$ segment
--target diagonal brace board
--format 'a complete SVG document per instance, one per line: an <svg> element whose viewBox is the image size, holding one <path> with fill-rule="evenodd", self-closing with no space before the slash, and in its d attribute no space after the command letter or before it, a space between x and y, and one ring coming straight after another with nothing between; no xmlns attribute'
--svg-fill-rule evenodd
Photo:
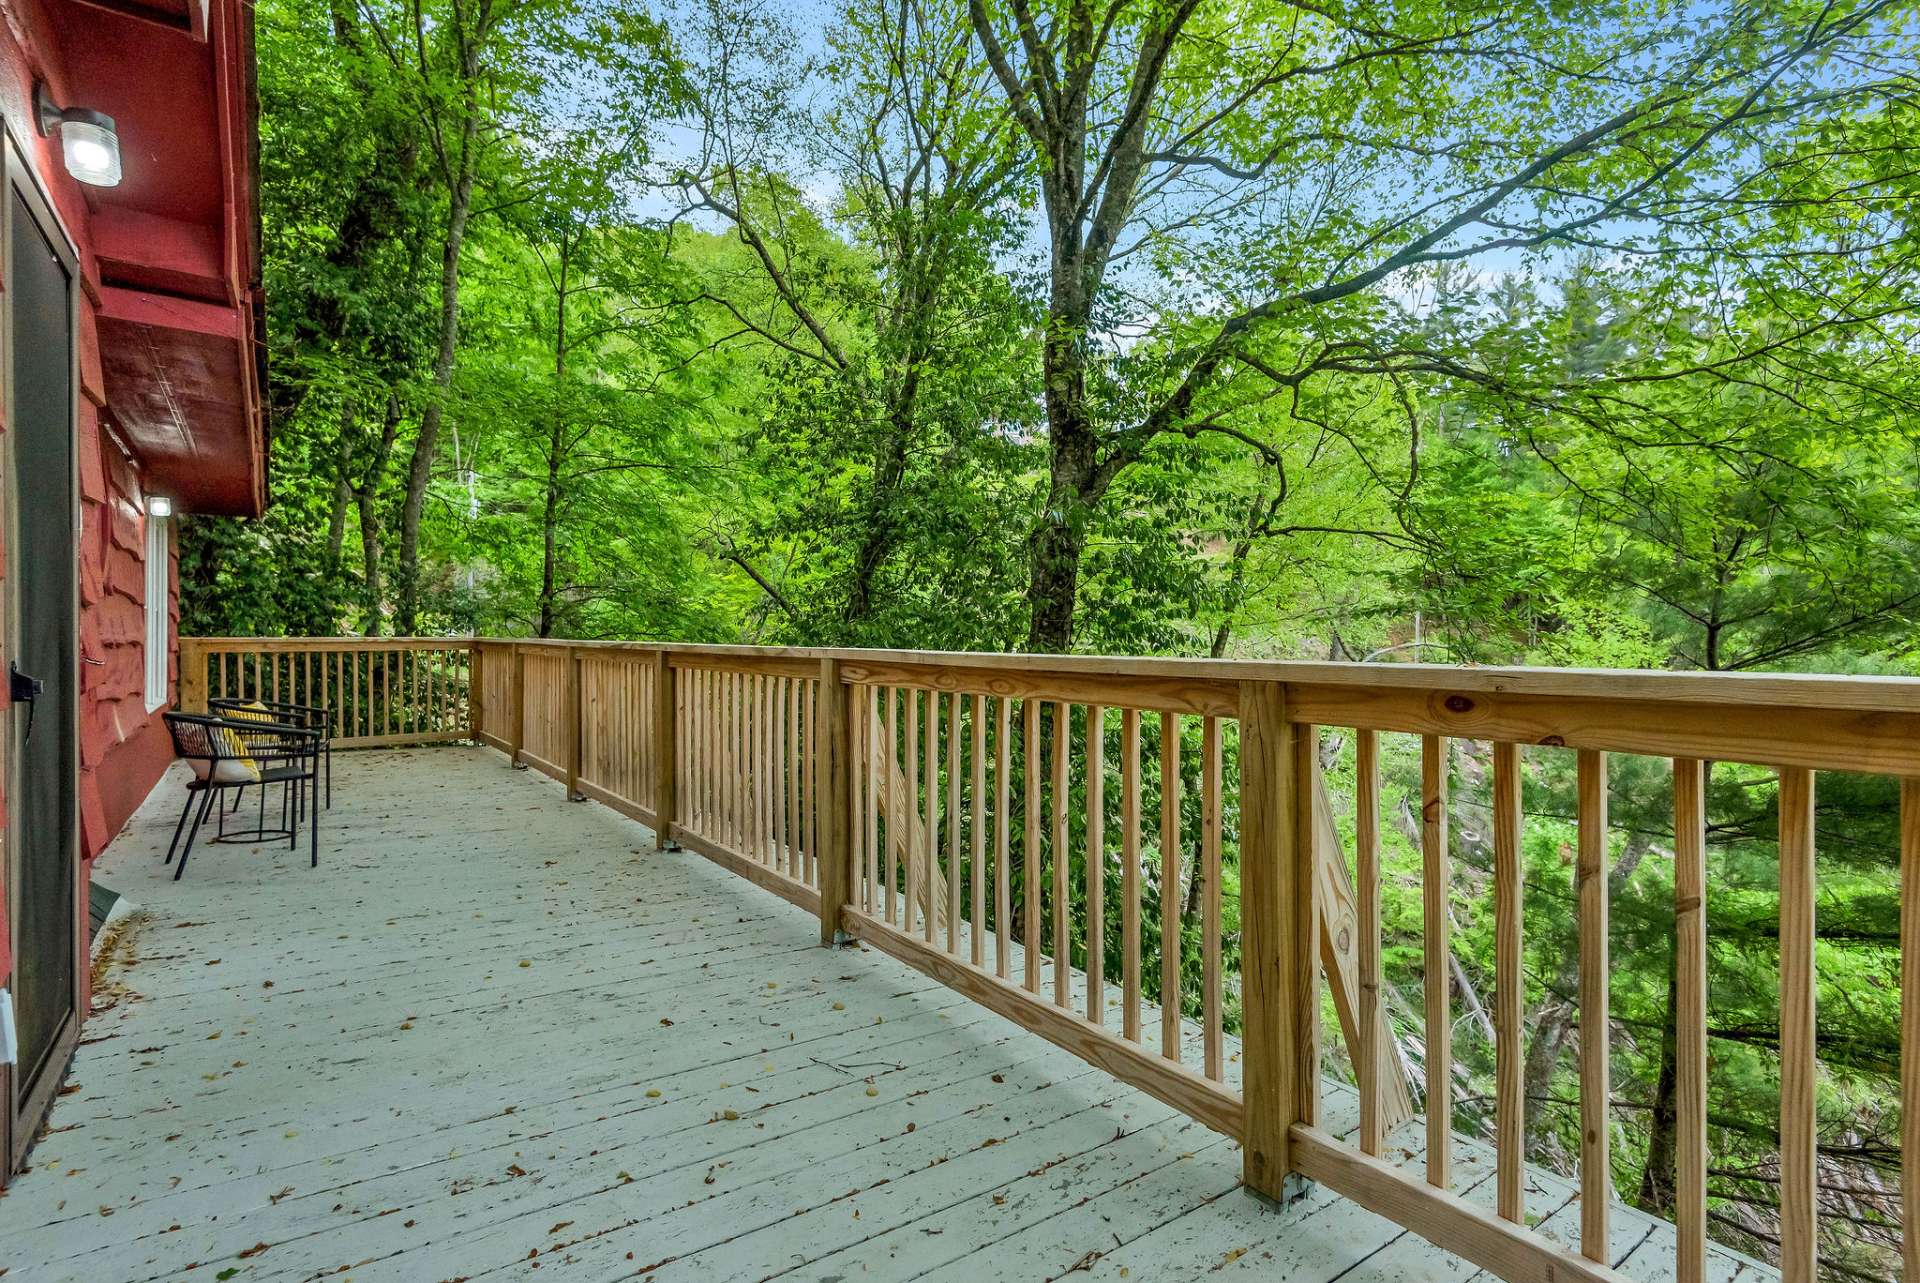
<svg viewBox="0 0 1920 1283"><path fill-rule="evenodd" d="M1359 932L1355 893L1324 781L1316 772L1313 827L1321 924L1320 947L1323 968L1329 982L1345 1042L1351 1054L1358 1048ZM1379 1008L1379 1063L1374 1077L1380 1094L1379 1107L1382 1132L1389 1132L1415 1115L1397 1044L1383 1003Z"/></svg>
<svg viewBox="0 0 1920 1283"><path fill-rule="evenodd" d="M868 769L883 782L877 791L879 813L888 819L886 841L903 866L910 862L915 870L916 902L920 912L931 917L936 928L945 928L947 897L938 860L931 858L934 844L930 842L923 813L915 802L915 787L888 744L884 725L877 711L872 713L872 733L867 737L870 745ZM896 796L907 800L901 823L893 823L888 811L889 798Z"/></svg>

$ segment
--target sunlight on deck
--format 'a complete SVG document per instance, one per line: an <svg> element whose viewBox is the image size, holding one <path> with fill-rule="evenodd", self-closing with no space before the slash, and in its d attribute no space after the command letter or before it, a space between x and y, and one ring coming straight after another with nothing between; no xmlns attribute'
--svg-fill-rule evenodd
<svg viewBox="0 0 1920 1283"><path fill-rule="evenodd" d="M109 1010L95 1017L30 1172L0 1202L0 1273L24 1280L229 1280L792 1279L1183 1279L1218 1273L1294 1283L1476 1276L1415 1236L1318 1188L1283 1212L1240 1191L1238 1147L874 950L821 950L816 918L691 853L655 854L649 830L477 748L342 753L316 871L286 848L202 847L179 884L159 864L176 812L178 782L170 777L100 861L97 876L147 909L132 940L133 964L108 979ZM1672 1260L1672 1228L1616 1208L1615 1261L1633 1278L1663 1278ZM1573 1185L1535 1172L1527 1200L1563 1242L1578 1231ZM1456 1189L1491 1206L1492 1152L1467 1142L1456 1153ZM1351 1092L1328 1085L1328 1125L1344 1133L1357 1124ZM1721 1254L1711 1276L1759 1280L1772 1273ZM1418 1126L1403 1129L1388 1158L1418 1162Z"/></svg>

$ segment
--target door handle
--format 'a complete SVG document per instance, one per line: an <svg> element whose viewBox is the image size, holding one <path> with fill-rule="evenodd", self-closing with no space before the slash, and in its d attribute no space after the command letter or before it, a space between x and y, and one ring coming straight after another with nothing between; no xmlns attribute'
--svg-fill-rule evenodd
<svg viewBox="0 0 1920 1283"><path fill-rule="evenodd" d="M21 671L16 661L10 661L10 701L15 704L26 703L28 710L28 720L23 742L30 741L37 707L36 701L45 693L44 681Z"/></svg>

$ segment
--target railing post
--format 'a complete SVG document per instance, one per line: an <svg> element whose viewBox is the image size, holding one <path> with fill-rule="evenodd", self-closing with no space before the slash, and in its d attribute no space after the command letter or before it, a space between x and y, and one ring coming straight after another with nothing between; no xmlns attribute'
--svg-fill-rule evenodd
<svg viewBox="0 0 1920 1283"><path fill-rule="evenodd" d="M820 817L819 902L821 941L824 946L844 942L840 927L842 907L850 902L853 881L852 858L852 815L849 720L852 703L841 680L839 659L828 658L821 661L818 721L820 736L816 743Z"/></svg>
<svg viewBox="0 0 1920 1283"><path fill-rule="evenodd" d="M654 654L654 704L653 715L655 827L655 845L657 850L678 850L674 835L674 825L677 813L677 697L670 650L662 648Z"/></svg>
<svg viewBox="0 0 1920 1283"><path fill-rule="evenodd" d="M205 714L207 695L207 650L199 639L180 638L178 651L179 673L179 711L197 714Z"/></svg>
<svg viewBox="0 0 1920 1283"><path fill-rule="evenodd" d="M523 651L516 643L510 646L510 690L511 720L509 742L510 764L516 769L524 769L521 757L524 741L525 705L525 656Z"/></svg>
<svg viewBox="0 0 1920 1283"><path fill-rule="evenodd" d="M1317 911L1312 833L1311 787L1315 735L1288 722L1285 685L1268 681L1243 681L1238 688L1242 731L1243 1097L1245 1104L1244 1183L1255 1194L1279 1201L1299 1191L1287 1181L1294 1170L1289 1132L1293 1124L1317 1121L1319 1040Z"/></svg>
<svg viewBox="0 0 1920 1283"><path fill-rule="evenodd" d="M466 723L465 728L468 739L478 741L485 728L484 717L483 650L478 637L470 639L468 649L468 667L466 693Z"/></svg>
<svg viewBox="0 0 1920 1283"><path fill-rule="evenodd" d="M578 789L581 766L584 729L582 702L582 660L578 649L569 646L567 653L567 684L568 732L566 744L566 796L573 801L584 801L585 797Z"/></svg>

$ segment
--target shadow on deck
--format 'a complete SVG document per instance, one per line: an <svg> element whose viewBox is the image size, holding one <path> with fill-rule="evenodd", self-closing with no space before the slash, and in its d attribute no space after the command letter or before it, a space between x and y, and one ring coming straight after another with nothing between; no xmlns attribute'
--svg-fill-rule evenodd
<svg viewBox="0 0 1920 1283"><path fill-rule="evenodd" d="M1294 1283L1479 1277L1471 1267L1321 1188L1279 1211L1240 1191L1238 1146L872 949L821 950L816 918L691 853L655 854L647 829L477 748L342 753L318 871L284 848L203 847L179 884L160 866L178 798L171 776L100 861L100 875L142 907L130 966L116 975L29 1172L0 1201L0 1267L30 1280L234 1280L759 1279L1183 1279L1218 1273ZM1662 1279L1672 1268L1672 1227L1616 1209L1616 1263L1631 1277ZM1562 1242L1578 1233L1574 1187L1535 1172L1528 1203ZM1456 1149L1456 1190L1492 1205L1492 1152L1464 1140ZM1328 1084L1328 1127L1346 1133L1358 1123L1351 1091ZM1710 1277L1760 1281L1772 1272L1716 1252ZM1420 1127L1410 1126L1387 1157L1417 1164Z"/></svg>

